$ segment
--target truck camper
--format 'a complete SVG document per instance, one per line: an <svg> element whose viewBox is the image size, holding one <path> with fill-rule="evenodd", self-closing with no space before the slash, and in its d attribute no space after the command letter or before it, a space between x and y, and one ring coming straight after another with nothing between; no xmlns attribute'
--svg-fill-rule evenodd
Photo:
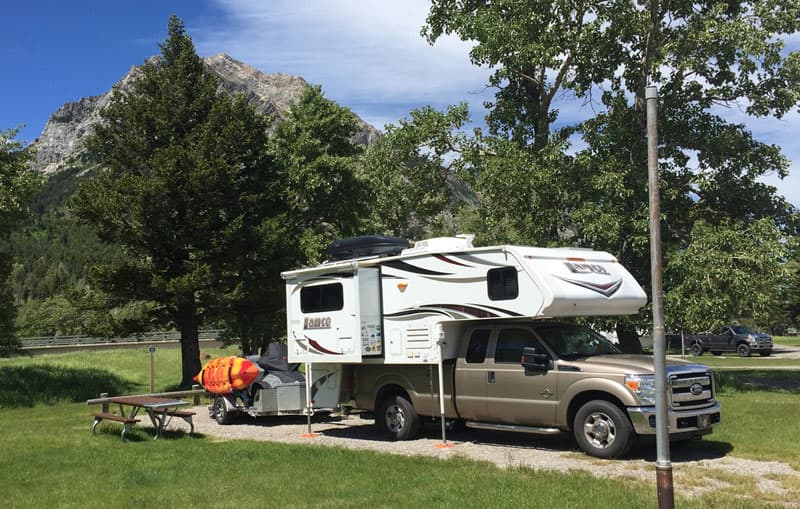
<svg viewBox="0 0 800 509"><path fill-rule="evenodd" d="M346 250L363 256L346 260L334 256L332 261L319 266L283 273L287 290L287 327L290 361L295 362L323 362L401 364L423 364L438 361L440 353L439 337L442 325L450 321L526 317L545 318L633 314L646 302L646 296L629 272L608 253L572 248L541 248L521 246L497 246L473 248L470 235L451 238L435 238L417 242L413 248L402 249L403 240L368 236L357 249L352 238ZM457 353L457 342L446 337L441 354L444 359L454 359ZM378 243L380 254L372 254L368 247L371 242ZM384 248L393 240L396 247L393 251ZM337 255L335 243L329 254Z"/></svg>
<svg viewBox="0 0 800 509"><path fill-rule="evenodd" d="M473 248L471 235L423 240L411 247L402 239L375 236L337 241L328 250L329 260L318 266L281 273L286 282L288 360L293 363L340 365L341 399L359 409L374 413L377 428L391 439L410 439L416 435L424 418L440 418L444 440L445 423L464 423L467 427L551 434L571 431L582 450L599 458L624 455L638 436L655 435L655 387L653 357L624 354L605 338L584 327L557 319L634 314L646 303L646 295L630 273L609 253L577 248L546 248L506 245ZM670 361L668 368L669 428L672 439L690 438L708 433L721 418L711 370L701 365Z"/></svg>

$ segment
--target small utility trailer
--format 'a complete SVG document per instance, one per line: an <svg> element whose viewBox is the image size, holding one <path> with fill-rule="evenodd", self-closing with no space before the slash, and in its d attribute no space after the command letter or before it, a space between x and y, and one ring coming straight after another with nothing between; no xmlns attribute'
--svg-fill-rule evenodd
<svg viewBox="0 0 800 509"><path fill-rule="evenodd" d="M339 405L342 365L330 364L315 366L311 369L311 384L306 385L306 374L299 370L299 365L287 363L286 345L272 342L263 356L248 356L247 360L257 365L259 370L256 379L245 388L233 390L225 394L216 394L209 413L220 425L230 424L238 415L246 414L252 417L283 415L308 415L316 411L323 412L333 411ZM310 397L311 405L307 405Z"/></svg>

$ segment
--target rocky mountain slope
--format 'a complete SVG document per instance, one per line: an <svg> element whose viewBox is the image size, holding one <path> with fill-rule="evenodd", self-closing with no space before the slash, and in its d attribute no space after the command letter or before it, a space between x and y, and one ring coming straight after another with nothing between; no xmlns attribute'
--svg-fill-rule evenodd
<svg viewBox="0 0 800 509"><path fill-rule="evenodd" d="M284 74L266 74L227 55L221 54L203 59L207 69L220 79L220 92L245 95L258 111L274 115L279 120L284 119L292 104L297 101L309 85L303 78ZM33 168L47 174L57 173L63 167L63 163L81 154L85 137L93 132L93 126L100 121L100 111L108 104L111 94L110 90L104 94L66 103L51 116L42 133L33 144L37 151ZM374 127L359 119L361 128L355 137L357 142L368 146L375 142L380 135ZM138 67L133 67L117 84L123 91L135 79L139 71Z"/></svg>

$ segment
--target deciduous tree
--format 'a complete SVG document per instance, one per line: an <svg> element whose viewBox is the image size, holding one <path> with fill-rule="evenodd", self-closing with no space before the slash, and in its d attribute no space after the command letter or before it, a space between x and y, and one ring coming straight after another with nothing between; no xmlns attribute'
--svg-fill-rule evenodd
<svg viewBox="0 0 800 509"><path fill-rule="evenodd" d="M777 147L758 142L743 125L728 121L721 114L723 107L738 106L748 115L780 117L798 106L800 95L800 52L786 52L785 39L800 29L800 5L790 0L720 2L672 1L506 0L492 1L434 0L423 34L432 42L447 33L475 43L469 55L474 64L490 66L494 71L489 83L498 89L487 117L488 135L481 140L483 147L471 160L473 188L481 201L482 224L520 241L541 244L573 244L611 251L648 287L649 275L644 87L657 84L660 94L661 188L664 248L667 258L692 243L692 225L700 219L720 228L730 219L746 223L767 217L788 236L794 234L793 208L758 178L766 174L786 175L788 164ZM637 320L617 322L617 332L625 350L638 350L635 331L648 323L642 315ZM590 104L596 114L564 123L557 108L569 100ZM579 137L583 148L573 152L568 145Z"/></svg>
<svg viewBox="0 0 800 509"><path fill-rule="evenodd" d="M31 158L31 152L23 148L20 142L15 140L16 130L0 131L0 241L5 241L19 220L27 214L40 183L38 177L28 169ZM19 347L14 324L16 313L9 280L12 268L12 260L10 254L0 250L0 355L4 355Z"/></svg>

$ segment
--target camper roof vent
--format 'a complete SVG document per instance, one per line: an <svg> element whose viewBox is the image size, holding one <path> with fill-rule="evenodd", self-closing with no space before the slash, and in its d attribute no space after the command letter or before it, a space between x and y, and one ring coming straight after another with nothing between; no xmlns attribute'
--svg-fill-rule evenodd
<svg viewBox="0 0 800 509"><path fill-rule="evenodd" d="M408 248L409 244L407 240L394 237L372 235L336 240L326 249L327 262L332 262L360 258L380 256L390 256L399 255L404 249Z"/></svg>
<svg viewBox="0 0 800 509"><path fill-rule="evenodd" d="M429 252L448 251L456 251L465 250L473 248L472 241L474 235L464 234L453 237L440 237L422 240L415 242L414 247L404 250L402 254L412 254Z"/></svg>

